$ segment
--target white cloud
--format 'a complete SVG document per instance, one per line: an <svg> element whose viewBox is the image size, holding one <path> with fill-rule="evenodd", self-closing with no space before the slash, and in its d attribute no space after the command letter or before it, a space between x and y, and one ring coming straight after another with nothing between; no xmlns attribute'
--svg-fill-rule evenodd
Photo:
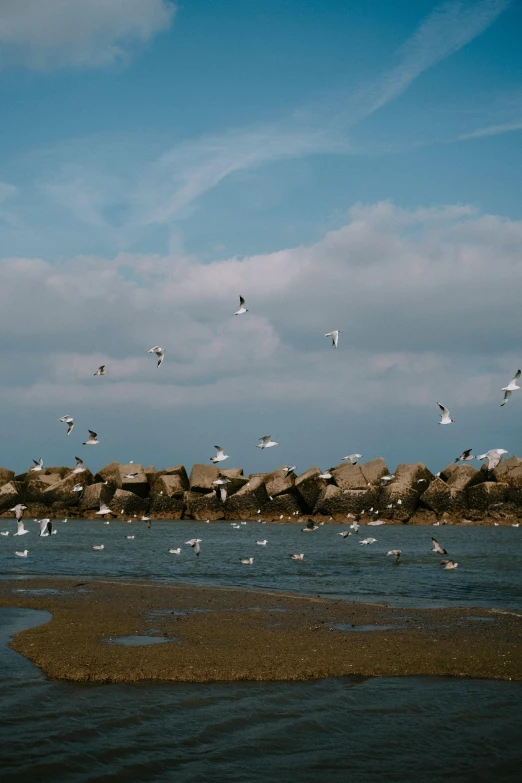
<svg viewBox="0 0 522 783"><path fill-rule="evenodd" d="M384 203L352 208L348 222L313 246L284 249L273 254L228 259L208 264L183 256L156 257L122 254L112 260L82 257L56 265L35 259L3 259L0 268L0 330L17 336L0 372L5 382L0 398L16 407L38 400L39 406L65 404L99 406L108 411L146 399L151 410L177 407L204 408L217 403L235 406L277 404L283 399L320 405L334 398L336 410L369 411L404 405L431 406L441 396L447 404L472 406L496 401L502 384L519 365L518 289L513 283L522 276L522 223L460 207L406 211ZM159 371L146 351L156 342L166 349L166 359ZM333 350L323 334L337 327L343 330L338 351ZM248 315L233 317L239 291L247 298ZM106 379L93 378L93 371L104 362L111 373Z"/></svg>
<svg viewBox="0 0 522 783"><path fill-rule="evenodd" d="M2 0L0 18L0 63L14 62L36 69L43 69L67 66L80 67L101 67L126 59L135 47L147 43L153 36L170 27L176 8L171 0Z"/></svg>
<svg viewBox="0 0 522 783"><path fill-rule="evenodd" d="M466 140L487 137L522 130L522 120L517 121L492 125L475 130L475 131L460 135L458 140Z"/></svg>

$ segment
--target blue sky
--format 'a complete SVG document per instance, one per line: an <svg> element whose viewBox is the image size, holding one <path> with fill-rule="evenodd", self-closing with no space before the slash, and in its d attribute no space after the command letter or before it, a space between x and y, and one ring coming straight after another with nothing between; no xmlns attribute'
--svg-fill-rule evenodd
<svg viewBox="0 0 522 783"><path fill-rule="evenodd" d="M522 398L499 410L499 392L522 362L518 317L522 240L520 173L522 166L522 4L513 0L465 0L449 3L300 0L171 3L166 0L115 0L110 4L49 0L27 0L22 14L17 0L0 1L0 99L3 109L0 181L0 398L4 433L1 463L23 469L32 457L69 464L87 427L98 430L102 444L90 458L95 466L113 459L164 463L206 461L219 442L245 470L272 469L283 463L330 466L352 451L397 461L421 459L437 470L470 445L480 453L496 446L515 451L520 440ZM455 427L436 427L438 398L455 411ZM252 447L266 430L282 445L265 455ZM69 440L55 422L65 412L76 416L79 425ZM145 350L159 342L167 351L159 372ZM331 351L323 335L335 327L344 331L337 351ZM248 315L233 319L239 292L247 297ZM92 379L92 371L105 360L111 376Z"/></svg>

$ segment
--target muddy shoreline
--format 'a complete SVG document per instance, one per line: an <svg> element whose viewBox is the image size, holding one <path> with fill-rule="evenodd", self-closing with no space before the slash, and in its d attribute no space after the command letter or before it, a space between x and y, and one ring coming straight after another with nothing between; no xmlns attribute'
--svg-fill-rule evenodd
<svg viewBox="0 0 522 783"><path fill-rule="evenodd" d="M16 634L10 646L31 660L51 679L94 683L156 681L200 682L250 680L281 681L315 679L342 675L381 676L433 675L522 681L522 613L480 608L405 609L269 591L194 586L181 583L156 583L126 580L52 578L32 578L0 581L0 605L48 610L52 615L50 623ZM163 639L164 643L130 647L115 643L121 637L150 636Z"/></svg>

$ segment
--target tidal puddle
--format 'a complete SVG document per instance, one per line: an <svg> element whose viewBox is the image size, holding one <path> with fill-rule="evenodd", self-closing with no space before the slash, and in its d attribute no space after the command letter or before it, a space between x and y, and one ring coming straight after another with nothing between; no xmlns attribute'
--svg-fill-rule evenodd
<svg viewBox="0 0 522 783"><path fill-rule="evenodd" d="M126 646L145 646L180 641L173 637L148 636L144 635L129 635L131 636L118 637L106 639L103 641L107 644Z"/></svg>
<svg viewBox="0 0 522 783"><path fill-rule="evenodd" d="M352 631L362 632L394 630L406 627L402 625L378 625L374 624L362 625L355 625L347 623L339 623L331 625L331 630Z"/></svg>

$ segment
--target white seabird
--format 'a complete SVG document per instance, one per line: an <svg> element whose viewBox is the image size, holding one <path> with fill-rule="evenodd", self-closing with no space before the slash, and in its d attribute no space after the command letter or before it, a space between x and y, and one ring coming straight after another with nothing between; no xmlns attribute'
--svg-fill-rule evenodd
<svg viewBox="0 0 522 783"><path fill-rule="evenodd" d="M498 466L502 459L503 455L508 453L508 451L503 449L492 449L487 452L477 457L478 460L488 460L488 470L490 471L494 469Z"/></svg>
<svg viewBox="0 0 522 783"><path fill-rule="evenodd" d="M211 461L215 464L225 460L225 459L229 458L229 455L225 455L224 453L224 449L222 447L218 446L213 446L215 447L217 452L216 456L210 458L210 462Z"/></svg>
<svg viewBox="0 0 522 783"><path fill-rule="evenodd" d="M380 526L385 524L387 523L383 520L372 520L367 523L367 526Z"/></svg>
<svg viewBox="0 0 522 783"><path fill-rule="evenodd" d="M318 529L320 527L311 519L310 518L307 522L306 527L302 528L300 532L312 532Z"/></svg>
<svg viewBox="0 0 522 783"><path fill-rule="evenodd" d="M128 540L134 540L135 538L135 536L133 535L127 535L126 538Z"/></svg>
<svg viewBox="0 0 522 783"><path fill-rule="evenodd" d="M42 471L43 467L43 458L41 458L37 461L33 459L34 467L30 467L30 471L37 472Z"/></svg>
<svg viewBox="0 0 522 783"><path fill-rule="evenodd" d="M22 519L23 513L23 511L27 509L27 506L23 504L18 504L14 507L9 510L15 512L15 517L18 522Z"/></svg>
<svg viewBox="0 0 522 783"><path fill-rule="evenodd" d="M169 549L169 553L172 554L180 555L181 553L181 547L177 547L179 548L173 548Z"/></svg>
<svg viewBox="0 0 522 783"><path fill-rule="evenodd" d="M441 420L438 424L446 425L454 422L450 415L450 411L446 407L439 403L437 403L441 411Z"/></svg>
<svg viewBox="0 0 522 783"><path fill-rule="evenodd" d="M71 471L75 474L82 473L80 472L85 472L86 468L84 466L83 460L77 457L75 457L76 461L76 467Z"/></svg>
<svg viewBox="0 0 522 783"><path fill-rule="evenodd" d="M443 548L440 545L437 540L432 537L431 539L432 543L432 549L431 551L435 553L440 555L444 555L448 552Z"/></svg>
<svg viewBox="0 0 522 783"><path fill-rule="evenodd" d="M85 443L84 441L82 445L89 445L91 446L99 444L100 442L97 438L97 433L93 432L95 431L88 430L89 434L88 442L87 440Z"/></svg>
<svg viewBox="0 0 522 783"><path fill-rule="evenodd" d="M381 484L384 485L389 482L393 480L395 478L395 474L388 474L385 476L381 477Z"/></svg>
<svg viewBox="0 0 522 783"><path fill-rule="evenodd" d="M29 533L29 531L25 529L23 521L19 518L17 521L17 532L12 535L16 536L20 536Z"/></svg>
<svg viewBox="0 0 522 783"><path fill-rule="evenodd" d="M338 535L344 538L346 538L352 534L348 531L341 531L343 532L339 532Z"/></svg>
<svg viewBox="0 0 522 783"><path fill-rule="evenodd" d="M45 518L41 520L36 520L37 524L39 524L40 528L40 537L45 537L51 535L53 531L53 526L51 521L49 518Z"/></svg>
<svg viewBox="0 0 522 783"><path fill-rule="evenodd" d="M9 535L9 531L0 531L0 535L4 536L8 536Z"/></svg>
<svg viewBox="0 0 522 783"><path fill-rule="evenodd" d="M102 544L100 545L93 545L92 548L94 550L102 550L104 549L104 545Z"/></svg>
<svg viewBox="0 0 522 783"><path fill-rule="evenodd" d="M60 422L67 423L68 426L66 435L70 435L74 427L74 418L68 415L64 416L59 419Z"/></svg>
<svg viewBox="0 0 522 783"><path fill-rule="evenodd" d="M28 550L23 550L22 552L20 551L15 551L15 553L14 554L19 557L27 557L28 553Z"/></svg>
<svg viewBox="0 0 522 783"><path fill-rule="evenodd" d="M291 554L289 555L291 559L296 560L304 560L304 553L300 553L302 554Z"/></svg>
<svg viewBox="0 0 522 783"><path fill-rule="evenodd" d="M113 514L112 510L104 503L100 503L100 507L99 511L95 512L96 514L97 515L104 516L108 514Z"/></svg>
<svg viewBox="0 0 522 783"><path fill-rule="evenodd" d="M245 300L240 294L239 300L240 304L239 309L233 314L236 316L246 313L248 310L245 306Z"/></svg>
<svg viewBox="0 0 522 783"><path fill-rule="evenodd" d="M248 565L252 565L254 561L254 557L250 557L248 558L240 559L241 564Z"/></svg>
<svg viewBox="0 0 522 783"><path fill-rule="evenodd" d="M163 362L165 350L159 346L156 345L147 351L147 352L156 354L158 359L157 362L157 368L159 368Z"/></svg>
<svg viewBox="0 0 522 783"><path fill-rule="evenodd" d="M199 556L200 552L200 548L199 544L200 544L202 540L200 539L195 538L190 540L184 543L187 545L189 545L194 548L195 554L197 556Z"/></svg>
<svg viewBox="0 0 522 783"><path fill-rule="evenodd" d="M263 449L273 447L278 445L278 443L274 441L271 440L271 436L267 435L260 438L261 442L260 444L256 444L256 447L259 448Z"/></svg>
<svg viewBox="0 0 522 783"><path fill-rule="evenodd" d="M370 545L377 542L377 539L370 537L364 539L359 542L360 545Z"/></svg>
<svg viewBox="0 0 522 783"><path fill-rule="evenodd" d="M105 368L105 365L101 365L98 369L94 374L94 376L102 376L107 374L107 372Z"/></svg>
<svg viewBox="0 0 522 783"><path fill-rule="evenodd" d="M350 530L351 529L356 533L357 533L359 529L359 525L357 521L355 519L350 526Z"/></svg>
<svg viewBox="0 0 522 783"><path fill-rule="evenodd" d="M336 348L338 347L339 334L343 333L342 332L341 330L335 330L333 331L324 335L330 337L331 337L333 347Z"/></svg>
<svg viewBox="0 0 522 783"><path fill-rule="evenodd" d="M444 565L444 570L453 570L457 568L459 563L452 560L443 560L439 562L441 563L439 564Z"/></svg>
<svg viewBox="0 0 522 783"><path fill-rule="evenodd" d="M136 472L132 472L134 473L129 473L124 476L124 478L129 479L134 479L138 477L140 473Z"/></svg>
<svg viewBox="0 0 522 783"><path fill-rule="evenodd" d="M359 454L352 454L342 458L343 461L347 461L351 462L352 465L356 465L359 459L361 459L363 455Z"/></svg>
<svg viewBox="0 0 522 783"><path fill-rule="evenodd" d="M78 493L82 492L84 488L82 484L76 483L72 489L73 492L78 492Z"/></svg>
<svg viewBox="0 0 522 783"><path fill-rule="evenodd" d="M401 551L402 550L395 549L388 551L385 556L393 556L396 558L395 562L397 563L400 561Z"/></svg>
<svg viewBox="0 0 522 783"><path fill-rule="evenodd" d="M290 474L295 473L296 467L295 465L293 466L286 465L281 468L286 472L286 474L285 478L289 476Z"/></svg>
<svg viewBox="0 0 522 783"><path fill-rule="evenodd" d="M519 368L513 378L507 386L502 388L502 391L504 391L504 398L502 403L500 407L502 407L507 403L511 396L512 391L522 388L515 383L520 378L521 374L521 370Z"/></svg>
<svg viewBox="0 0 522 783"><path fill-rule="evenodd" d="M267 540L265 539L266 540L256 541L256 544L262 546L266 546L267 544Z"/></svg>
<svg viewBox="0 0 522 783"><path fill-rule="evenodd" d="M463 451L461 455L453 461L456 463L462 461L469 461L475 459L475 458L471 453L472 449L468 449L468 450Z"/></svg>
<svg viewBox="0 0 522 783"><path fill-rule="evenodd" d="M329 470L328 470L323 473L319 474L318 478L326 480L332 479L333 476Z"/></svg>

